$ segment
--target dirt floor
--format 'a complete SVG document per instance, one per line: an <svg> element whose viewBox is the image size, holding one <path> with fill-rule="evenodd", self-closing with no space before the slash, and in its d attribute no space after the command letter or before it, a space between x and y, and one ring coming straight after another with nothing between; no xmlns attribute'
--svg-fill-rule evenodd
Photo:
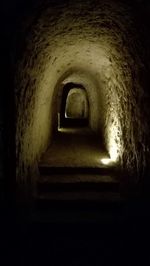
<svg viewBox="0 0 150 266"><path fill-rule="evenodd" d="M109 158L108 154L104 148L102 141L101 142L96 134L87 128L77 129L70 128L66 129L60 129L60 130L46 152L42 155L40 163L44 165L63 167L67 166L74 167L100 167L103 165L101 159L105 158Z"/></svg>

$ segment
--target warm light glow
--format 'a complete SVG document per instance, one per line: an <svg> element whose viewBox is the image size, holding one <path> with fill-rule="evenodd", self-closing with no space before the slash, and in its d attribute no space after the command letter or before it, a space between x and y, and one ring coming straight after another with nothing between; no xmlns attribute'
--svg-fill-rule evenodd
<svg viewBox="0 0 150 266"><path fill-rule="evenodd" d="M104 158L100 160L102 161L101 162L105 165L107 165L111 163L113 161L109 158Z"/></svg>
<svg viewBox="0 0 150 266"><path fill-rule="evenodd" d="M113 124L109 127L108 136L108 149L110 158L112 162L117 162L120 154L122 150L121 141L121 127L120 122L118 116L119 115L114 112L113 113Z"/></svg>
<svg viewBox="0 0 150 266"><path fill-rule="evenodd" d="M109 152L111 160L111 161L116 162L118 158L117 146L115 142L113 144L115 145L111 145Z"/></svg>

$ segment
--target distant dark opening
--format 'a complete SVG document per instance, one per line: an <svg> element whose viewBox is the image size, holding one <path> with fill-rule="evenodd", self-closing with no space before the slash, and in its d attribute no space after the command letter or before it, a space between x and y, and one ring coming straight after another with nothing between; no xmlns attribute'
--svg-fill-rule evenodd
<svg viewBox="0 0 150 266"><path fill-rule="evenodd" d="M71 83L69 83L64 86L63 90L61 106L59 118L59 126L62 127L83 127L88 126L89 122L89 104L86 90L85 89L82 85Z"/></svg>

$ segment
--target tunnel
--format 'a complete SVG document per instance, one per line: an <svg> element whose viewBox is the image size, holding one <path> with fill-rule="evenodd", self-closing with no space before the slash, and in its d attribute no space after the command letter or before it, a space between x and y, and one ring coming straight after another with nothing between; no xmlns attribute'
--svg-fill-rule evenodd
<svg viewBox="0 0 150 266"><path fill-rule="evenodd" d="M74 84L68 83L64 85L62 94L61 98L60 107L58 107L58 119L59 127L67 126L67 122L70 127L72 122L72 126L75 126L75 124L79 126L84 126L89 123L88 122L88 110L89 106L88 97L86 91L82 86Z"/></svg>
<svg viewBox="0 0 150 266"><path fill-rule="evenodd" d="M150 194L150 57L150 1L146 0L13 0L7 0L1 2L1 66L0 113L0 191L1 265L11 265L14 260L14 265L24 266L29 265L101 266L105 265L147 265L150 260L149 254Z"/></svg>
<svg viewBox="0 0 150 266"><path fill-rule="evenodd" d="M79 1L74 2L68 1L58 1L54 4L48 1L44 3L42 2L34 8L34 12L28 15L22 24L21 33L17 37L16 51L15 86L16 128L16 180L18 184L31 183L38 174L38 164L42 156L51 145L61 128L72 128L84 131L87 127L97 139L97 150L102 145L105 151L104 158L111 162L121 171L125 172L124 183L139 184L148 172L149 158L149 106L148 101L149 97L148 54L148 43L144 40L145 29L138 13L140 9L135 12L135 5L124 1ZM51 157L56 156L52 152ZM100 161L96 163L101 165Z"/></svg>
<svg viewBox="0 0 150 266"><path fill-rule="evenodd" d="M82 126L88 125L89 107L89 103L87 94L85 89L81 87L74 84L68 84L64 85L61 103L61 108L59 109L58 116L58 127L60 127L67 126L68 123L68 128L69 127Z"/></svg>
<svg viewBox="0 0 150 266"><path fill-rule="evenodd" d="M88 102L86 94L84 90L75 88L70 91L69 91L66 102L65 111L65 116L66 118L70 118L74 119L81 118L86 119L88 116Z"/></svg>

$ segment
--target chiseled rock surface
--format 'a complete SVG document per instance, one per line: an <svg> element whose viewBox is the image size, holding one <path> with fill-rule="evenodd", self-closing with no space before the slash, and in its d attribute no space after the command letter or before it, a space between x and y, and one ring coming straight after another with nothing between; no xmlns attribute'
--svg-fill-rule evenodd
<svg viewBox="0 0 150 266"><path fill-rule="evenodd" d="M146 62L148 55L146 52L147 47L144 41L143 32L143 26L134 11L134 8L129 5L119 3L119 1L81 1L79 0L74 3L68 2L50 6L48 2L44 5L36 9L23 24L22 29L21 37L17 39L18 55L16 74L16 93L17 127L16 134L18 169L18 180L24 180L33 166L47 147L52 136L52 129L56 124L63 84L70 82L79 83L83 85L87 92L91 109L90 123L93 130L104 136L106 147L110 154L115 156L123 167L131 173L135 172L138 179L148 163L147 159L149 154L149 124L148 83L147 68L148 64Z"/></svg>

